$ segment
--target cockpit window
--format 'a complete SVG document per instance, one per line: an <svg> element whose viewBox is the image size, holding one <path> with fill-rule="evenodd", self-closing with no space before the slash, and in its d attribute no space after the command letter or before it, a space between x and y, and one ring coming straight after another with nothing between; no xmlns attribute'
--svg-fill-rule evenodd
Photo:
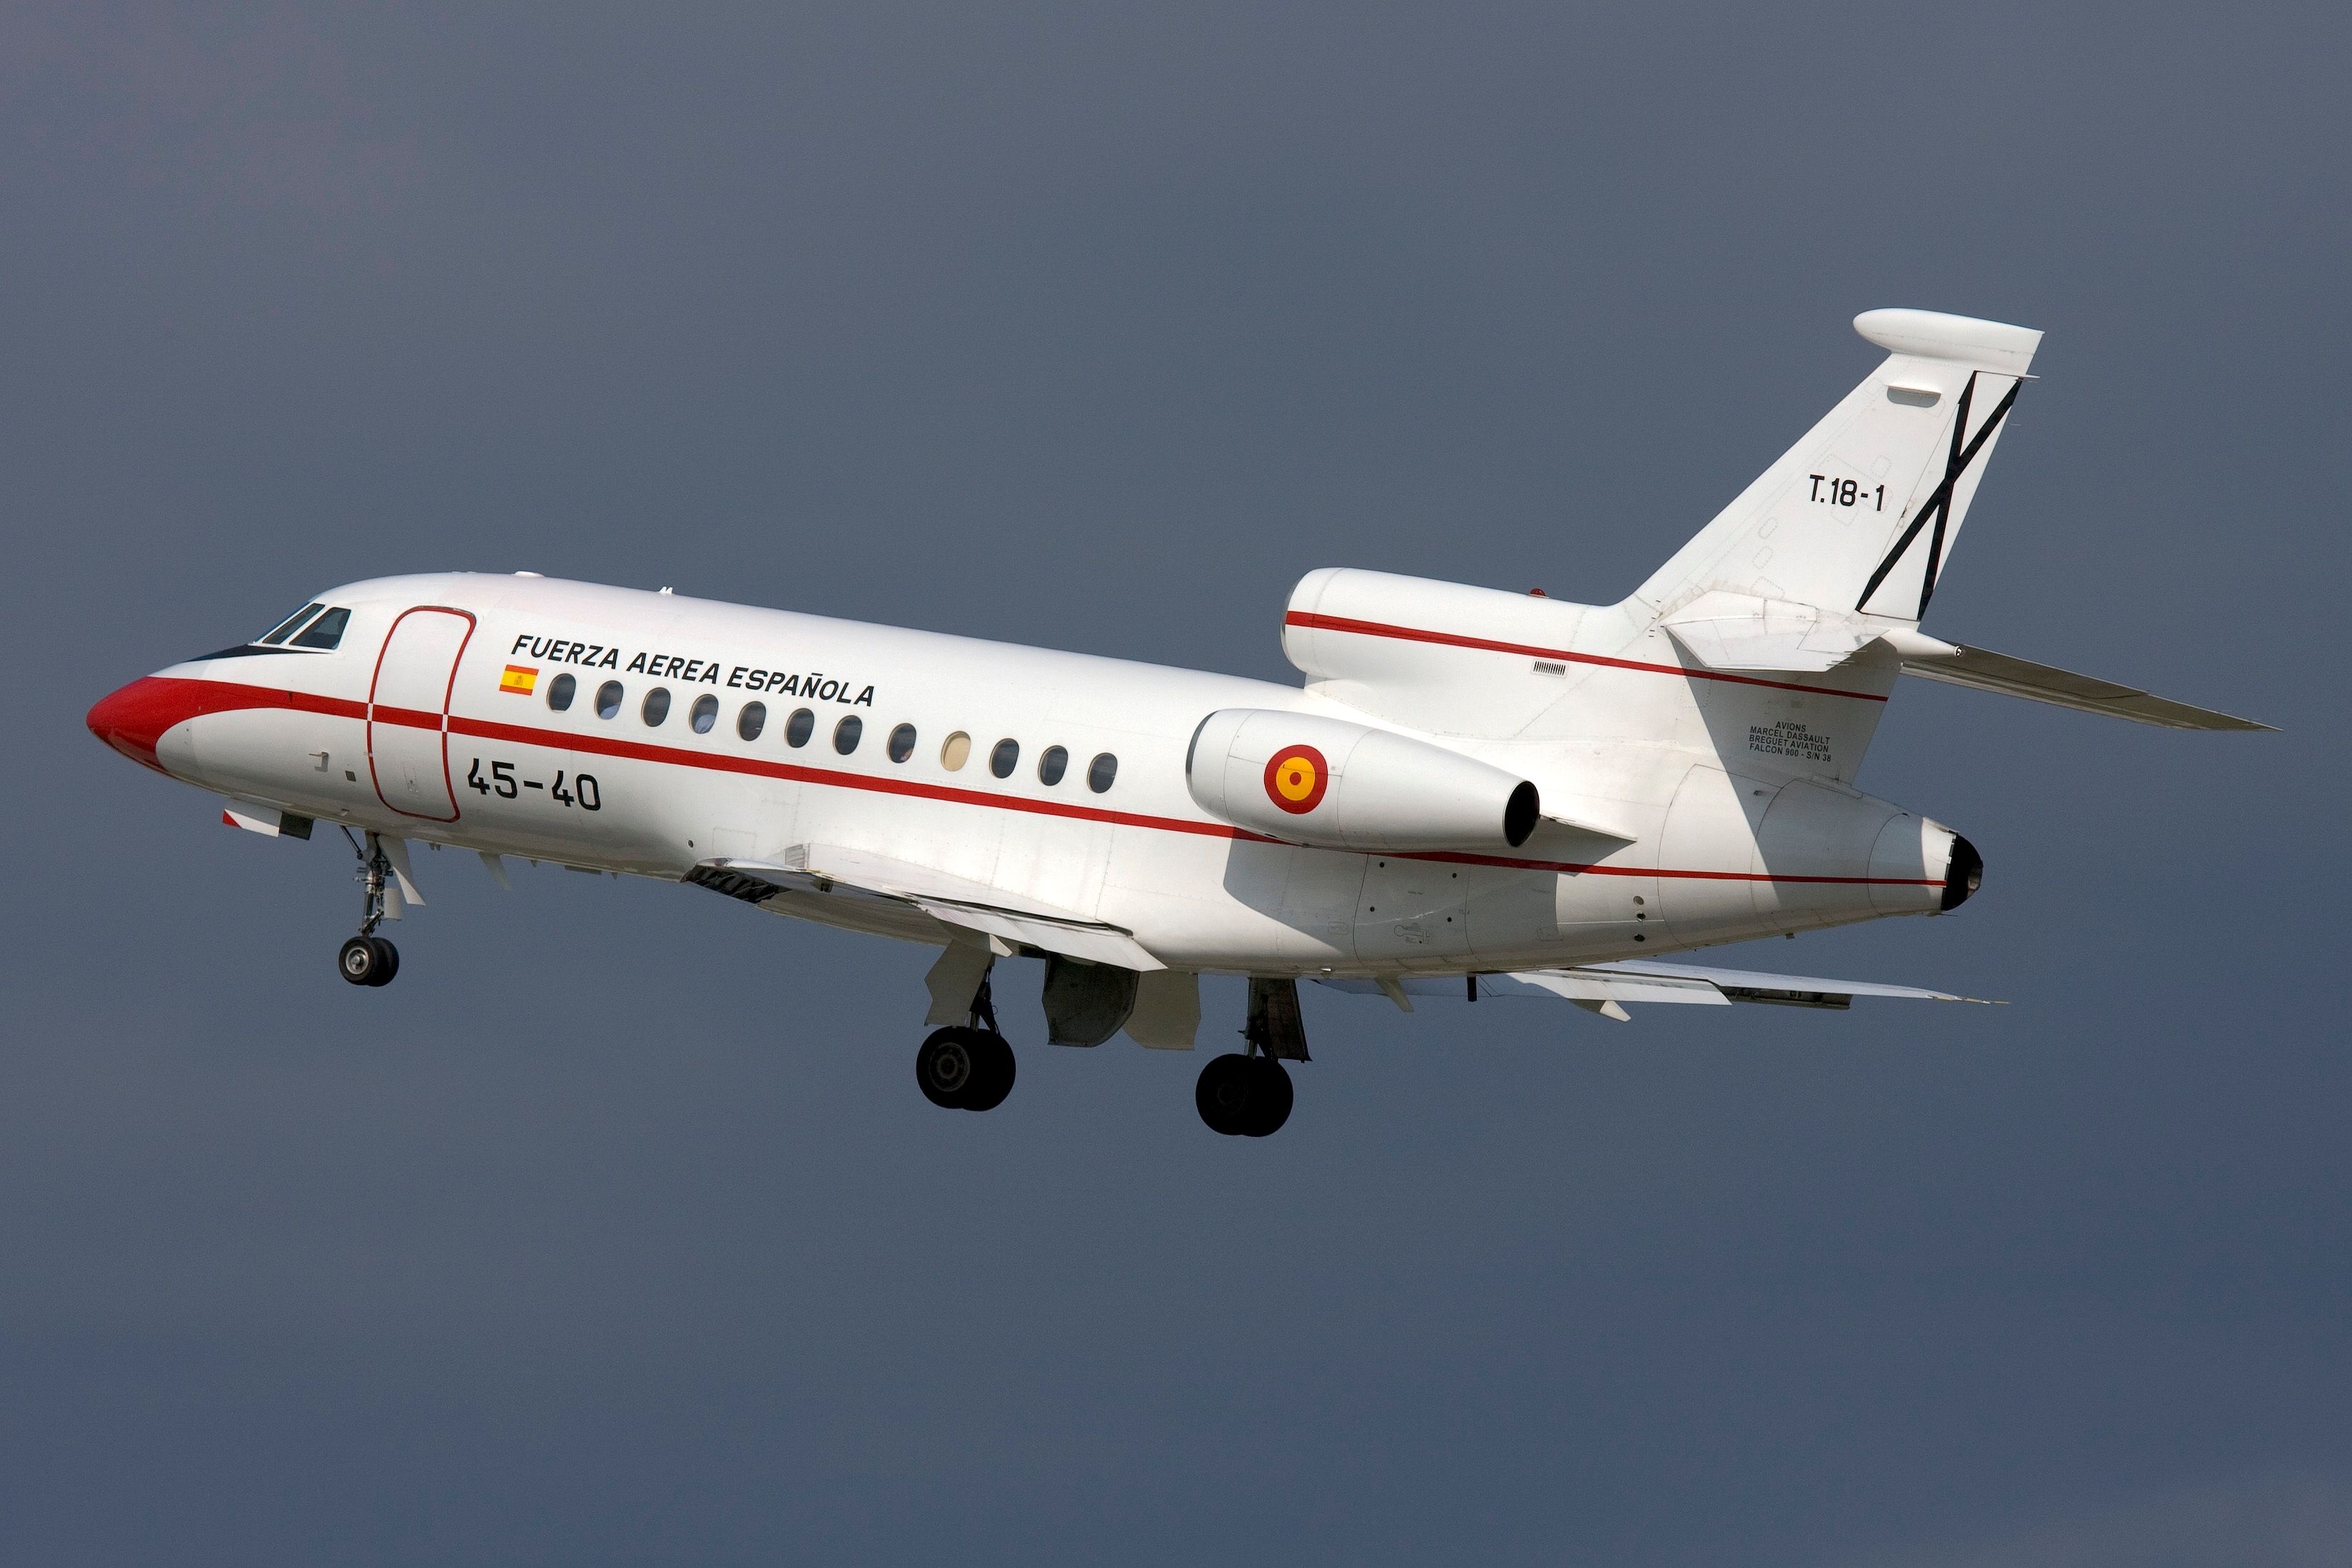
<svg viewBox="0 0 2352 1568"><path fill-rule="evenodd" d="M351 612L346 608L336 607L329 609L291 641L290 646L321 650L331 650L337 647L347 625Z"/></svg>
<svg viewBox="0 0 2352 1568"><path fill-rule="evenodd" d="M279 624L257 642L259 645L276 646L281 643L323 607L320 603L311 602Z"/></svg>

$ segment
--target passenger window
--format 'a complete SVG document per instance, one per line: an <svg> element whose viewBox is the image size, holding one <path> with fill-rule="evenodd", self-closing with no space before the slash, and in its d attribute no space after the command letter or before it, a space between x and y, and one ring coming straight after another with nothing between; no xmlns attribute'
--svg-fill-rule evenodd
<svg viewBox="0 0 2352 1568"><path fill-rule="evenodd" d="M992 749L990 761L991 771L999 779L1009 778L1017 765L1020 750L1018 741L1008 737L1000 740Z"/></svg>
<svg viewBox="0 0 2352 1568"><path fill-rule="evenodd" d="M1118 762L1115 755L1104 752L1095 757L1089 766L1087 777L1087 785L1091 791L1099 794L1108 792L1111 788L1117 776Z"/></svg>
<svg viewBox="0 0 2352 1568"><path fill-rule="evenodd" d="M641 704L641 718L648 727L657 727L665 723L671 703L671 696L667 688L656 687L647 693Z"/></svg>
<svg viewBox="0 0 2352 1568"><path fill-rule="evenodd" d="M337 647L348 622L351 612L346 608L330 608L291 641L291 646L321 650L331 650Z"/></svg>
<svg viewBox="0 0 2352 1568"><path fill-rule="evenodd" d="M812 736L814 726L814 714L807 707L793 711L787 720L784 733L788 746L796 748L806 747Z"/></svg>
<svg viewBox="0 0 2352 1568"><path fill-rule="evenodd" d="M944 769L951 772L961 770L968 761L971 750L971 740L968 733L958 731L950 734L941 747L940 762Z"/></svg>
<svg viewBox="0 0 2352 1568"><path fill-rule="evenodd" d="M1057 785L1066 774L1069 755L1064 747L1055 746L1046 749L1040 757L1037 774L1041 782L1049 787Z"/></svg>
<svg viewBox="0 0 2352 1568"><path fill-rule="evenodd" d="M616 681L607 681L600 686L596 695L596 713L600 719L610 720L615 717L621 709L625 695L624 685Z"/></svg>
<svg viewBox="0 0 2352 1568"><path fill-rule="evenodd" d="M309 604L278 625L258 641L259 645L278 645L324 606L317 602Z"/></svg>
<svg viewBox="0 0 2352 1568"><path fill-rule="evenodd" d="M849 715L839 720L834 734L834 747L837 753L845 756L855 753L862 736L862 721L856 715Z"/></svg>
<svg viewBox="0 0 2352 1568"><path fill-rule="evenodd" d="M913 725L900 724L892 730L887 742L887 754L892 763L905 763L911 756L917 743L917 732Z"/></svg>
<svg viewBox="0 0 2352 1568"><path fill-rule="evenodd" d="M763 731L766 714L765 704L755 701L745 705L739 714L737 727L740 738L747 742L756 740Z"/></svg>
<svg viewBox="0 0 2352 1568"><path fill-rule="evenodd" d="M690 710L690 724L696 734L707 734L714 727L719 707L719 698L707 693L696 700Z"/></svg>
<svg viewBox="0 0 2352 1568"><path fill-rule="evenodd" d="M567 673L560 674L551 682L547 694L547 704L551 710L559 712L567 711L574 699L577 683L574 676Z"/></svg>

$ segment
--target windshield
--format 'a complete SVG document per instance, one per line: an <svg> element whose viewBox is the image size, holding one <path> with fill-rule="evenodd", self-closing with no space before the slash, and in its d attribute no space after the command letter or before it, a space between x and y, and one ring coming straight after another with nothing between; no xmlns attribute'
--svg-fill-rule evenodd
<svg viewBox="0 0 2352 1568"><path fill-rule="evenodd" d="M332 650L338 645L351 614L347 608L334 607L328 609L290 642L291 646L310 649Z"/></svg>
<svg viewBox="0 0 2352 1568"><path fill-rule="evenodd" d="M257 642L261 645L278 645L320 611L324 606L317 601L308 604L277 626Z"/></svg>

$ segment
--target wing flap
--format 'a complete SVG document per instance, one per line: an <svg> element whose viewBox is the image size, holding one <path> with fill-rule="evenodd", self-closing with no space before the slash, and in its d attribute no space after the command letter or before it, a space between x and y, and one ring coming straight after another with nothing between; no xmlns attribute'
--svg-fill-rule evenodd
<svg viewBox="0 0 2352 1568"><path fill-rule="evenodd" d="M1026 946L1076 958L1147 972L1165 967L1124 928L980 883L890 857L835 846L799 845L788 850L782 862L725 858L700 862L685 880L759 905L785 892L829 897L883 900L910 905L947 925L1011 946Z"/></svg>

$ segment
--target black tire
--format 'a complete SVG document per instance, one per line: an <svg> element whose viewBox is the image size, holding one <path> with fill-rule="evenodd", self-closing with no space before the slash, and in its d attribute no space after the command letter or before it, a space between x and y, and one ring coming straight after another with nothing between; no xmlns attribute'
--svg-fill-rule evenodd
<svg viewBox="0 0 2352 1568"><path fill-rule="evenodd" d="M970 1030L976 1067L975 1076L961 1096L961 1108L975 1112L986 1112L1001 1104L1013 1090L1016 1074L1015 1054L1002 1036L990 1031Z"/></svg>
<svg viewBox="0 0 2352 1568"><path fill-rule="evenodd" d="M397 977L400 961L397 949L390 940L380 937L369 937L368 941L376 948L379 956L378 973L366 983L377 987L388 985Z"/></svg>
<svg viewBox="0 0 2352 1568"><path fill-rule="evenodd" d="M1253 1060L1236 1052L1218 1056L1204 1066L1196 1083L1195 1106L1206 1126L1223 1135L1243 1135L1250 1126L1249 1113L1256 1084Z"/></svg>
<svg viewBox="0 0 2352 1568"><path fill-rule="evenodd" d="M956 1026L935 1030L919 1049L916 1065L919 1087L931 1103L948 1109L962 1108L964 1097L981 1071L981 1052L973 1048L980 1032Z"/></svg>
<svg viewBox="0 0 2352 1568"><path fill-rule="evenodd" d="M338 971L346 981L356 986L368 986L383 983L376 977L383 966L381 956L372 938L354 936L341 946L338 956Z"/></svg>
<svg viewBox="0 0 2352 1568"><path fill-rule="evenodd" d="M1245 1136L1265 1137L1279 1130L1286 1123L1294 1104L1294 1089L1290 1078L1279 1061L1269 1058L1248 1059L1255 1078L1246 1109L1246 1121L1241 1131Z"/></svg>

